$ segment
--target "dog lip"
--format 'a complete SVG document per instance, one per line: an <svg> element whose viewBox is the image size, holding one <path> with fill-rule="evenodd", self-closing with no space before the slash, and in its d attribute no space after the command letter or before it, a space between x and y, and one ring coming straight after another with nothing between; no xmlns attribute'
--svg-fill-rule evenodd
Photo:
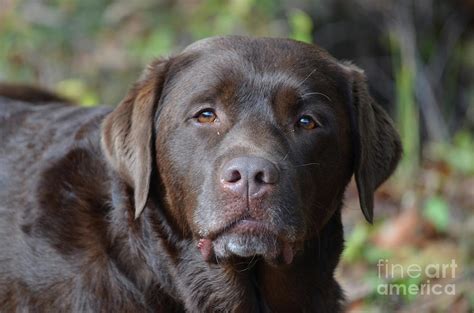
<svg viewBox="0 0 474 313"><path fill-rule="evenodd" d="M277 233L271 229L267 223L260 221L256 220L248 215L244 215L238 219L217 230L217 231L212 232L205 237L207 239L214 240L222 234L231 232L236 233L266 233L275 237L279 237Z"/></svg>

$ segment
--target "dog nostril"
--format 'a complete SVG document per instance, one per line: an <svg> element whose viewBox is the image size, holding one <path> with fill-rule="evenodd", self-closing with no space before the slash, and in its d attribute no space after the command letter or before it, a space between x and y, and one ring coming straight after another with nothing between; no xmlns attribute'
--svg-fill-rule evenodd
<svg viewBox="0 0 474 313"><path fill-rule="evenodd" d="M227 178L226 181L230 183L235 183L241 180L241 175L239 171L237 170L233 170Z"/></svg>
<svg viewBox="0 0 474 313"><path fill-rule="evenodd" d="M259 171L261 172L256 173L255 177L255 181L258 183L264 184L266 183L264 175L265 175L263 171Z"/></svg>
<svg viewBox="0 0 474 313"><path fill-rule="evenodd" d="M278 179L278 173L277 169L273 166L267 166L262 169L263 170L258 170L253 176L253 180L255 183L264 185L265 184L273 184L277 183Z"/></svg>

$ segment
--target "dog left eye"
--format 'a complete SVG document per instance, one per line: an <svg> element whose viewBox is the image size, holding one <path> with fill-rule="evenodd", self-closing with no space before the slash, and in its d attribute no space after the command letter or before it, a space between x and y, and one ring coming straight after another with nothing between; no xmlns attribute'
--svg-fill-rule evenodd
<svg viewBox="0 0 474 313"><path fill-rule="evenodd" d="M297 122L297 126L305 129L310 130L315 128L318 126L317 123L311 116L307 115L304 115L300 117Z"/></svg>

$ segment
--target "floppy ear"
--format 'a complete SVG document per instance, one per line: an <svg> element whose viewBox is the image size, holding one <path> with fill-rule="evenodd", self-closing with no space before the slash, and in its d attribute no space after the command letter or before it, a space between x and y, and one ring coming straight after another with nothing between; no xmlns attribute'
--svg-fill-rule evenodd
<svg viewBox="0 0 474 313"><path fill-rule="evenodd" d="M133 188L135 213L135 218L139 217L145 206L148 198L152 166L152 139L154 114L161 95L169 62L165 60L157 60L147 67L142 76L135 84L124 99L103 121L101 133L101 140L102 148L108 161L112 167L127 184Z"/></svg>
<svg viewBox="0 0 474 313"><path fill-rule="evenodd" d="M353 141L355 161L354 171L359 197L360 206L367 221L372 224L373 218L373 213L374 191L390 176L397 166L402 150L400 138L389 116L372 98L369 93L365 75L361 69L349 64L344 64L343 67L350 72L352 91L351 111L353 112Z"/></svg>

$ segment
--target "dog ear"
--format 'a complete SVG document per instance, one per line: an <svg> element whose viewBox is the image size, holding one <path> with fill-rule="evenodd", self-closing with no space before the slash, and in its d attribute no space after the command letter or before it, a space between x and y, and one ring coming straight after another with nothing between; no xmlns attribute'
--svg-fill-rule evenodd
<svg viewBox="0 0 474 313"><path fill-rule="evenodd" d="M127 184L133 188L133 193L135 213L135 219L139 217L145 206L148 198L152 168L152 147L153 119L161 94L168 69L168 60L159 59L150 64L123 100L103 121L101 133L101 140L102 148L108 161L112 167Z"/></svg>
<svg viewBox="0 0 474 313"><path fill-rule="evenodd" d="M351 94L350 109L353 113L353 127L354 171L359 197L360 206L365 217L368 222L372 224L373 218L373 212L374 192L393 172L397 165L401 155L402 149L400 138L389 116L373 99L369 93L365 75L362 70L350 64L344 64L343 66L350 74L350 78L352 90Z"/></svg>

